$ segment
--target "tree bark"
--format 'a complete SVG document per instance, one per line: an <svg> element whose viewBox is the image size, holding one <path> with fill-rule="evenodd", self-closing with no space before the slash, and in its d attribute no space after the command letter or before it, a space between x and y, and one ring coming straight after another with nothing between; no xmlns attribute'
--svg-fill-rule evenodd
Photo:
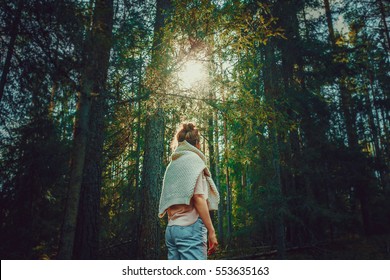
<svg viewBox="0 0 390 280"><path fill-rule="evenodd" d="M220 195L220 202L218 205L218 234L220 246L223 247L225 243L224 241L225 233L224 235L223 220L224 215L223 204L223 194L221 190L219 178L220 174L220 170L219 168L220 164L219 157L219 140L218 142L219 136L218 115L216 112L214 118L215 128L215 156L216 154L215 161L215 179L216 177L215 183Z"/></svg>
<svg viewBox="0 0 390 280"><path fill-rule="evenodd" d="M92 259L97 257L98 244L101 176L103 143L104 139L104 116L106 108L105 101L105 85L107 76L109 57L112 41L113 7L112 0L97 0L94 9L92 28L85 42L84 57L84 67L81 80L81 90L79 98L71 159L71 173L63 227L58 258L63 259L77 258L86 259Z"/></svg>
<svg viewBox="0 0 390 280"><path fill-rule="evenodd" d="M219 157L218 134L218 124L217 113L211 110L208 117L208 145L210 164L210 171L214 182L221 196L219 176ZM217 231L219 244L222 248L224 244L223 219L223 214L222 203L219 203L218 208L218 214L216 218L213 211L209 214L218 222L214 223L217 224ZM211 100L215 100L215 93L212 91L210 91L209 98Z"/></svg>
<svg viewBox="0 0 390 280"><path fill-rule="evenodd" d="M141 100L136 101L138 105L137 107L138 111L137 113L138 117L137 124L137 132L136 141L137 145L136 152L136 161L135 166L136 164L135 177L135 217L140 217L141 215L141 189L140 171L141 163L140 165L141 151L141 120L142 116L141 112L142 106ZM141 96L142 94L142 62L138 70L139 79L138 90L138 95ZM136 224L133 229L134 235L137 235L139 231L139 224ZM141 61L141 55L140 58Z"/></svg>
<svg viewBox="0 0 390 280"><path fill-rule="evenodd" d="M349 148L354 157L357 157L357 162L360 162L364 159L360 155L360 148L359 146L356 128L356 115L355 106L350 92L347 87L346 75L344 71L341 71L341 76L338 81L339 85L341 104L341 109L344 116L347 138ZM370 210L368 197L369 195L367 181L365 181L355 179L354 184L356 188L356 193L361 205L361 213L365 234L368 235L371 233L370 218ZM336 44L335 39L333 24L330 6L328 0L324 0L324 1L329 33L334 55L338 53L338 48ZM361 167L357 167L363 169L357 174L362 175L368 173ZM369 175L365 176L369 178Z"/></svg>
<svg viewBox="0 0 390 280"><path fill-rule="evenodd" d="M225 116L223 118L223 125L224 131L223 131L225 155L224 154L225 169L226 191L226 203L227 225L227 230L226 234L227 240L227 245L230 245L233 224L232 226L232 193L230 181L229 166L228 161L229 163L229 155L228 151L229 149L228 144L227 133L227 120Z"/></svg>
<svg viewBox="0 0 390 280"><path fill-rule="evenodd" d="M4 65L3 68L0 81L0 104L3 97L5 86L7 82L7 77L11 67L11 62L15 48L15 44L19 30L19 26L21 21L21 17L24 4L24 0L19 0L18 3L15 18L10 29L10 39Z"/></svg>
<svg viewBox="0 0 390 280"><path fill-rule="evenodd" d="M227 120L226 113L222 112L223 124L223 130L224 152L225 175L226 191L226 215L227 220L226 237L227 245L230 245L232 230L232 194L231 186L230 181L229 166L228 161L229 163L229 150L228 141ZM224 86L222 83L221 90L222 102L225 103L225 91ZM221 73L223 73L222 68L222 63L221 66Z"/></svg>
<svg viewBox="0 0 390 280"><path fill-rule="evenodd" d="M158 218L158 208L159 198L163 174L164 130L164 113L161 104L157 104L156 108L152 110L146 120L145 135L145 148L141 188L142 195L140 224L138 238L137 258L142 259L158 259L160 255L160 222ZM163 80L165 79L164 71L167 66L164 59L161 60L163 48L162 43L163 35L163 29L170 10L172 9L170 0L157 0L155 25L154 26L154 31L153 50L151 64L151 68L158 69L161 76L152 78ZM154 92L157 96L160 93Z"/></svg>
<svg viewBox="0 0 390 280"><path fill-rule="evenodd" d="M90 108L90 97L87 95L90 90L88 83L84 83L82 90L78 95L79 100L78 101L76 111L76 118L74 127L73 146L71 155L70 174L70 178L69 187L66 200L64 221L62 227L59 247L59 251L57 257L59 259L71 259L73 250L74 240L76 227L78 207L79 206L80 194L85 157L85 151L87 140L88 124Z"/></svg>
<svg viewBox="0 0 390 280"><path fill-rule="evenodd" d="M384 27L384 34L387 41L387 46L389 52L390 50L390 35L389 30L387 24L386 18L384 5L382 0L377 0L381 16L381 19L383 23Z"/></svg>
<svg viewBox="0 0 390 280"><path fill-rule="evenodd" d="M356 117L355 114L353 101L350 93L347 88L345 79L343 71L339 80L339 86L341 102L342 112L344 116L347 136L348 144L350 148L355 149L358 147L358 143L357 138L355 124ZM338 50L336 44L331 10L330 7L329 0L324 0L325 11L326 15L329 35L329 39L332 46L334 55L336 55Z"/></svg>
<svg viewBox="0 0 390 280"><path fill-rule="evenodd" d="M97 259L99 247L100 215L100 197L102 182L103 156L103 150L105 127L105 123L104 119L107 111L106 97L107 99L106 84L112 40L113 14L113 0L97 0L95 4L93 19L94 25L92 29L92 34L90 50L90 55L92 64L91 74L93 89L93 95L97 97L92 98L89 122L88 145L86 149L86 155L82 181L76 233L73 254L73 259Z"/></svg>
<svg viewBox="0 0 390 280"><path fill-rule="evenodd" d="M326 16L327 24L328 26L329 38L330 43L331 41L332 47L335 47L335 37L333 25L332 16L330 7L329 0L324 0L324 4Z"/></svg>
<svg viewBox="0 0 390 280"><path fill-rule="evenodd" d="M379 138L380 131L379 118L375 104L375 95L374 77L370 72L368 75L369 79L369 87L371 90L367 89L366 98L366 103L368 115L368 119L371 132L373 139L375 150L375 158L377 169L380 175L380 183L383 190L387 188L386 183L386 165L385 156L386 152L381 145L380 136Z"/></svg>
<svg viewBox="0 0 390 280"><path fill-rule="evenodd" d="M142 184L141 215L139 225L139 232L137 258L142 259L158 259L160 255L160 222L158 218L158 209L160 192L163 175L163 162L164 140L164 114L162 109L158 107L157 111L150 115L146 121L145 134L145 152L143 164Z"/></svg>
<svg viewBox="0 0 390 280"><path fill-rule="evenodd" d="M278 133L277 121L274 116L271 116L269 127L269 140L272 146L273 177L269 182L269 188L273 188L276 192L271 194L277 196L270 199L275 200L275 208L273 213L274 225L274 229L276 241L278 256L279 259L285 259L285 244L284 219L282 209L282 186L280 164L280 155ZM264 57L265 55L264 68L264 86L265 98L270 107L275 111L277 110L274 104L278 96L278 89L276 85L276 71L275 66L276 66L273 42L269 42L265 47Z"/></svg>

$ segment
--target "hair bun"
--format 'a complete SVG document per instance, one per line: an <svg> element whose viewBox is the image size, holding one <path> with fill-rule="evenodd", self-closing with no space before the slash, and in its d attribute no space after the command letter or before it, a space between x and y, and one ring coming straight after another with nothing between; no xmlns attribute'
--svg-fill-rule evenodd
<svg viewBox="0 0 390 280"><path fill-rule="evenodd" d="M195 129L195 125L192 123L184 123L183 125L183 129L185 132L189 132L194 130Z"/></svg>
<svg viewBox="0 0 390 280"><path fill-rule="evenodd" d="M185 140L192 145L196 147L198 147L196 145L200 143L200 138L198 130L195 124L190 122L187 123L182 123L179 128L175 136L171 146L173 148L177 146L176 142L177 143L183 142Z"/></svg>

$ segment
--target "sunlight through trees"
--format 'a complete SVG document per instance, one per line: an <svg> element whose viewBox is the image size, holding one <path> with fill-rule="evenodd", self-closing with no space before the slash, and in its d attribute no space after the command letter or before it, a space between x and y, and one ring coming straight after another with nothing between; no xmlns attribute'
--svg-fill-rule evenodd
<svg viewBox="0 0 390 280"><path fill-rule="evenodd" d="M207 68L205 64L199 61L193 60L188 60L181 66L178 72L179 84L180 88L185 89L183 90L190 89L197 87L197 86L207 84L208 72Z"/></svg>

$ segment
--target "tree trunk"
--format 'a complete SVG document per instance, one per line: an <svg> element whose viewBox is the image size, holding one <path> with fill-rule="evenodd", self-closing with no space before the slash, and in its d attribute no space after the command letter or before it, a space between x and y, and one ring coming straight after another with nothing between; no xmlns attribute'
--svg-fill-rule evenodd
<svg viewBox="0 0 390 280"><path fill-rule="evenodd" d="M92 29L86 40L84 53L84 67L81 80L81 90L79 97L75 127L74 142L71 158L71 173L63 228L58 258L63 259L77 258L88 259L96 258L98 247L100 196L102 155L104 135L105 93L109 57L112 41L113 7L112 0L97 0L94 10ZM88 141L88 149L85 148Z"/></svg>
<svg viewBox="0 0 390 280"><path fill-rule="evenodd" d="M158 218L158 208L159 198L163 174L164 130L165 132L164 121L164 113L160 103L154 108L146 120L145 135L145 148L141 188L142 195L140 225L138 236L137 258L142 259L157 259L160 255L160 222ZM154 30L153 52L152 54L151 67L159 70L161 76L152 78L163 80L165 79L164 71L166 67L165 61L162 57L166 58L166 54L162 56L161 52L163 51L162 40L164 35L163 30L167 16L171 8L171 0L157 0L156 15ZM160 93L154 92L157 96Z"/></svg>
<svg viewBox="0 0 390 280"><path fill-rule="evenodd" d="M359 162L363 160L360 152L356 128L356 115L354 103L350 92L347 87L346 75L343 70L339 79L339 86L342 112L344 116L348 145L350 150L353 155L356 155ZM359 200L364 229L366 235L369 235L371 231L370 226L370 216L369 211L370 211L368 199L369 192L368 192L366 183L355 179L354 184L356 188L356 193ZM328 25L329 35L333 49L334 56L338 50L336 45L334 33L333 24L330 6L328 0L324 0L326 16ZM357 174L363 175L367 172L363 168L361 173Z"/></svg>
<svg viewBox="0 0 390 280"><path fill-rule="evenodd" d="M217 236L220 248L223 248L225 243L224 240L224 236L223 219L224 215L223 204L223 192L221 191L220 180L219 141L219 135L218 112L214 110L212 105L210 108L210 113L208 119L208 129L209 147L210 167L210 171L220 196L220 201L218 205L217 216ZM222 74L222 63L218 64L216 61L218 56L221 57L221 53L214 53L208 50L208 55L212 58L213 62L211 63L214 73L218 73L217 72L219 66ZM210 90L209 94L210 106L216 99L216 94L214 90ZM214 49L214 39L210 44L210 49Z"/></svg>
<svg viewBox="0 0 390 280"><path fill-rule="evenodd" d="M94 25L92 29L90 56L93 63L91 71L93 87L93 95L97 96L92 99L89 123L88 145L86 151L86 156L82 182L75 241L73 254L73 258L78 259L98 259L100 219L100 197L102 181L103 157L103 150L105 126L104 118L107 111L107 106L106 102L107 94L105 86L107 78L112 40L113 14L113 0L97 0L95 4L93 19Z"/></svg>
<svg viewBox="0 0 390 280"><path fill-rule="evenodd" d="M354 149L357 148L357 139L355 125L356 116L355 116L353 107L354 107L350 92L348 91L345 80L344 73L341 73L342 75L339 80L339 86L341 102L342 112L344 116L345 123L348 143L349 147ZM332 46L334 55L336 55L337 51L336 41L334 31L333 24L332 15L330 7L329 0L324 0L325 11L326 15L327 22L329 35L329 39Z"/></svg>
<svg viewBox="0 0 390 280"><path fill-rule="evenodd" d="M102 181L103 155L104 129L104 121L103 116L105 108L104 100L100 99L92 101L89 125L88 145L86 148L86 153L81 190L74 247L73 254L73 259L98 259L100 219L100 197Z"/></svg>
<svg viewBox="0 0 390 280"><path fill-rule="evenodd" d="M230 245L232 230L232 193L230 181L229 166L229 155L228 151L229 151L227 135L227 120L225 116L223 118L223 124L224 132L223 130L225 155L224 154L225 169L226 191L226 203L227 225L227 244Z"/></svg>
<svg viewBox="0 0 390 280"><path fill-rule="evenodd" d="M384 35L387 41L387 46L389 52L390 50L390 35L389 30L387 24L385 10L382 0L377 0L381 16L381 19L383 23L384 27Z"/></svg>
<svg viewBox="0 0 390 280"><path fill-rule="evenodd" d="M216 157L219 156L215 153L214 132L214 113L211 109L208 115L208 132L207 130L208 139L209 163L211 175L213 180L218 188L219 188L219 182L217 182L218 178L216 176ZM211 212L210 214L213 221L215 221L214 212ZM214 99L213 98L213 94L211 90L209 96L210 100Z"/></svg>
<svg viewBox="0 0 390 280"><path fill-rule="evenodd" d="M19 26L21 21L21 17L24 4L24 0L19 0L18 2L17 9L14 21L13 21L10 32L10 39L6 56L1 76L0 83L0 104L3 97L5 86L7 82L7 77L11 67L11 62L13 55L14 52L16 39L19 31Z"/></svg>
<svg viewBox="0 0 390 280"><path fill-rule="evenodd" d="M328 28L329 36L329 40L332 44L332 47L335 47L335 37L333 25L332 16L330 7L329 0L324 0L324 5L325 9L326 17Z"/></svg>
<svg viewBox="0 0 390 280"><path fill-rule="evenodd" d="M143 164L142 184L141 215L139 225L139 233L137 257L140 259L158 259L160 255L160 222L158 218L158 208L161 185L163 177L163 162L164 140L164 114L162 109L158 107L157 111L150 115L146 121L145 134L145 152Z"/></svg>
<svg viewBox="0 0 390 280"><path fill-rule="evenodd" d="M277 196L269 198L275 201L272 216L274 224L275 235L278 254L279 259L285 259L285 244L284 219L282 209L282 188L280 164L280 157L278 133L277 120L272 114L269 126L269 140L272 147L273 177L269 182L269 188L273 188L276 192L271 194ZM264 89L266 101L273 110L276 111L274 103L278 96L278 90L276 84L276 66L273 42L269 42L265 47L264 76Z"/></svg>
<svg viewBox="0 0 390 280"><path fill-rule="evenodd" d="M377 110L375 106L375 98L376 94L375 93L374 78L372 74L368 74L370 84L369 88L372 90L367 90L366 99L368 115L370 128L373 138L375 150L375 158L377 169L380 175L380 183L383 190L387 188L386 183L386 162L385 160L386 156L386 152L381 145L380 136L379 138L380 131L379 118ZM372 97L372 102L371 100Z"/></svg>
<svg viewBox="0 0 390 280"><path fill-rule="evenodd" d="M78 207L79 205L82 177L85 159L85 154L87 139L88 126L90 107L90 99L87 94L91 91L88 83L84 83L82 90L78 95L79 99L77 104L76 117L74 128L73 145L71 156L70 173L70 178L69 187L66 200L64 221L62 227L59 247L59 251L57 257L59 259L71 259L73 251L74 240L76 227Z"/></svg>
<svg viewBox="0 0 390 280"><path fill-rule="evenodd" d="M137 219L141 217L141 200L142 202L141 193L141 189L140 170L141 164L140 166L141 150L141 118L142 116L141 111L142 105L141 100L136 101L138 105L137 107L138 111L137 113L138 117L137 124L137 129L136 144L137 142L136 154L135 186L135 204L134 202L135 208L135 216ZM142 94L142 62L138 71L139 78L138 91L138 95L141 96ZM133 236L137 235L139 231L139 222L133 228ZM137 244L133 243L135 249Z"/></svg>
<svg viewBox="0 0 390 280"><path fill-rule="evenodd" d="M219 130L218 119L218 115L216 112L214 118L215 130L215 156L216 154L215 161L215 176L216 180L215 183L220 195L220 202L218 205L218 226L219 242L221 247L223 247L225 243L224 244L224 239L225 233L224 235L223 220L224 215L223 204L223 194L221 190L219 178L220 174L220 170L219 168L220 164L219 157Z"/></svg>
<svg viewBox="0 0 390 280"><path fill-rule="evenodd" d="M79 208L75 244L73 257L77 259L96 259L98 255L99 234L100 192L102 179L104 131L105 130L104 119L105 112L107 111L105 85L106 80L111 46L112 24L112 1L97 1L95 8L94 20L97 24L93 31L93 46L97 47L92 49L92 56L95 62L93 91L96 96L92 101L89 125L88 145L83 175L83 181L81 191L81 198Z"/></svg>

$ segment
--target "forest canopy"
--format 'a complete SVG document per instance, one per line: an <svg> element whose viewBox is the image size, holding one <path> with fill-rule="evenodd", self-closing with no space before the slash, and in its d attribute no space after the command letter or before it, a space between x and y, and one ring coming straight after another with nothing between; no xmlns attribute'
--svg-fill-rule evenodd
<svg viewBox="0 0 390 280"><path fill-rule="evenodd" d="M18 0L0 2L0 195L1 237L0 251L2 259L166 259L164 232L167 220L158 218L158 204L164 171L170 159L172 138L182 121L193 121L201 132L201 150L207 156L209 169L221 196L219 208L212 216L221 248L213 258L222 259L236 258L381 259L390 257L389 97L390 87L390 4L384 0L106 0Z"/></svg>

